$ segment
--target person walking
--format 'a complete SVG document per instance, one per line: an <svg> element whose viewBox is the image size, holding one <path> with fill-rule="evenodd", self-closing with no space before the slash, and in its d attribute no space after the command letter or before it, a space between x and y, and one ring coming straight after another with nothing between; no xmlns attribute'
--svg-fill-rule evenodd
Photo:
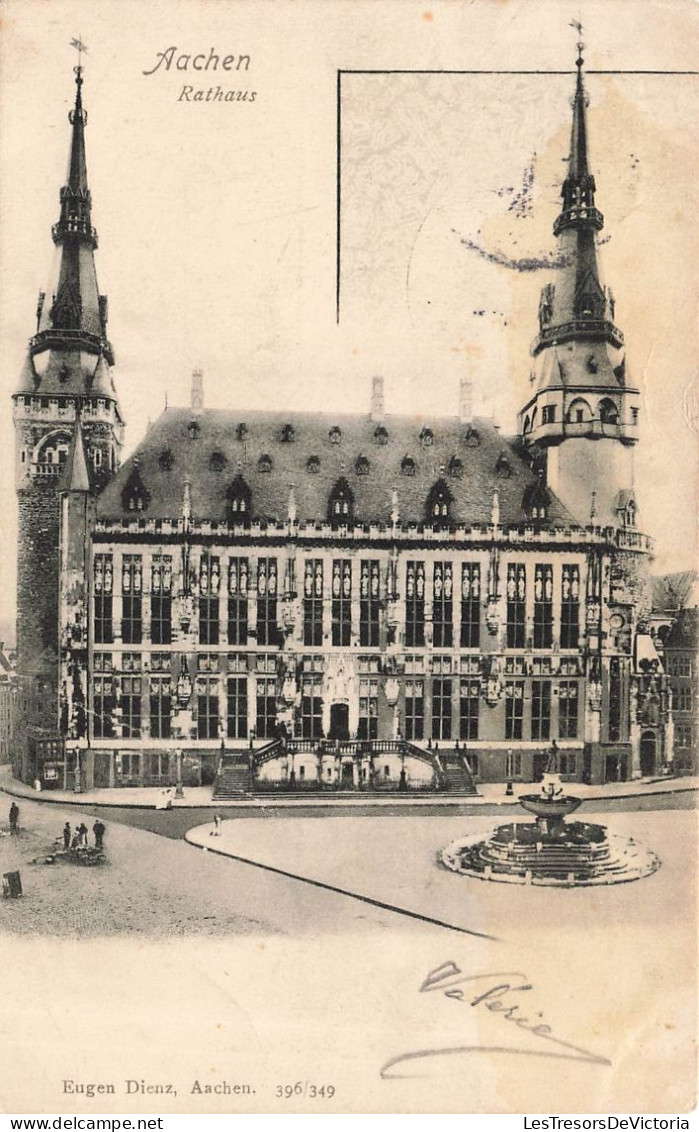
<svg viewBox="0 0 699 1132"><path fill-rule="evenodd" d="M106 828L103 822L98 817L92 828L95 839L95 850L103 850L103 841Z"/></svg>
<svg viewBox="0 0 699 1132"><path fill-rule="evenodd" d="M17 834L19 827L19 806L13 801L9 810L9 816L10 830L11 834Z"/></svg>
<svg viewBox="0 0 699 1132"><path fill-rule="evenodd" d="M83 823L81 823L78 830L79 836L78 848L88 848L88 831L87 826Z"/></svg>
<svg viewBox="0 0 699 1132"><path fill-rule="evenodd" d="M66 851L70 848L71 838L71 827L69 822L66 822L63 829L63 843L64 851Z"/></svg>
<svg viewBox="0 0 699 1132"><path fill-rule="evenodd" d="M210 835L215 836L221 836L221 827L222 819L219 813L214 814L214 829L210 831Z"/></svg>

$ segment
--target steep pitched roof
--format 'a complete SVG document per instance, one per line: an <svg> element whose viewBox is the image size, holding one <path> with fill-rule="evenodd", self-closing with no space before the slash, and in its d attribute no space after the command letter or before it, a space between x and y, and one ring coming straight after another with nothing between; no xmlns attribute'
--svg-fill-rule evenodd
<svg viewBox="0 0 699 1132"><path fill-rule="evenodd" d="M202 411L166 409L98 499L97 516L104 519L122 519L126 513L124 494L136 465L149 496L144 518L177 518L181 513L185 481L190 480L192 516L197 520L226 521L228 488L241 475L251 491L252 518L283 521L287 518L290 488L293 483L297 515L300 522L323 522L327 519L329 495L341 476L348 480L354 500L354 516L356 523L389 523L393 490L397 491L400 523L424 523L427 495L441 477L447 481L452 495L451 520L462 525L489 524L494 492L498 491L501 526L524 523L523 497L538 479L515 448L501 436L491 421L477 420L471 430L454 418L425 419L408 416L386 416L380 424L368 415L305 413ZM558 526L578 525L558 500L552 496L548 520ZM387 431L386 443L377 443L376 433L380 426ZM406 458L413 463L413 475L401 472ZM340 429L339 441L334 444L330 432ZM272 470L264 471L267 457Z"/></svg>

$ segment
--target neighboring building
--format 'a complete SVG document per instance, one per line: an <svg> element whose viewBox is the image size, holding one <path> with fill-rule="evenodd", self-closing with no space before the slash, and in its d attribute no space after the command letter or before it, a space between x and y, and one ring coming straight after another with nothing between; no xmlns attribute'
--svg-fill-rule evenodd
<svg viewBox="0 0 699 1132"><path fill-rule="evenodd" d="M695 570L653 577L653 607L651 622L658 650L662 657L664 670L667 675L672 695L672 710L671 761L673 772L681 774L699 774L699 760L697 750L697 651L699 643L699 582Z"/></svg>
<svg viewBox="0 0 699 1132"><path fill-rule="evenodd" d="M0 640L0 764L6 764L10 762L14 736L17 730L18 688L16 670L16 653L14 649L7 648L4 643Z"/></svg>
<svg viewBox="0 0 699 1132"><path fill-rule="evenodd" d="M587 164L586 101L579 58L570 164L555 230L568 263L543 293L533 373L517 439L505 442L492 422L472 418L470 384L463 382L458 416L420 420L386 413L382 380L374 377L370 411L364 415L205 409L202 374L194 372L190 407L165 410L130 459L120 467L122 427L106 330L107 302L97 289L79 67L68 177L53 238L59 250L59 272L49 303L40 295L37 327L14 401L20 519L18 641L28 739L19 764L23 778L74 787L215 783L219 792L250 788L473 789L476 782L539 779L555 742L557 766L568 779L598 782L661 773L667 761L668 690L659 663L648 677L646 570L651 542L638 529L631 468L640 394L628 383L611 295L600 286L594 238L602 225Z"/></svg>

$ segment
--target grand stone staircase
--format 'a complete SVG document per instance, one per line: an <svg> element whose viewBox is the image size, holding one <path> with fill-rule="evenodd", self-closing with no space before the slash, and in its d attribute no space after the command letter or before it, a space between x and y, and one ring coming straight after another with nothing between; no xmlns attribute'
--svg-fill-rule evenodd
<svg viewBox="0 0 699 1132"><path fill-rule="evenodd" d="M225 800L234 799L250 793L252 786L248 754L238 755L228 754L223 756L220 761L213 791L213 800Z"/></svg>
<svg viewBox="0 0 699 1132"><path fill-rule="evenodd" d="M441 767L443 778L443 788L450 792L468 795L477 795L477 790L472 775L465 757L462 751L454 749L445 749L440 751L436 757Z"/></svg>

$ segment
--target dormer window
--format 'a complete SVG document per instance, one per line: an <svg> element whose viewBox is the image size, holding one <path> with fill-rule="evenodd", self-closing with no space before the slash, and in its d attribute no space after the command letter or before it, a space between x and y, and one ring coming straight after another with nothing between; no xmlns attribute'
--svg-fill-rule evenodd
<svg viewBox="0 0 699 1132"><path fill-rule="evenodd" d="M320 460L317 456L313 455L308 458L306 465L306 469L308 473L314 475L319 473L320 469Z"/></svg>
<svg viewBox="0 0 699 1132"><path fill-rule="evenodd" d="M401 475L413 477L416 473L416 468L417 466L415 460L411 457L406 455L402 460L400 467Z"/></svg>
<svg viewBox="0 0 699 1132"><path fill-rule="evenodd" d="M333 527L352 525L354 518L354 498L347 480L343 477L338 480L332 489L329 500L328 513L329 520Z"/></svg>
<svg viewBox="0 0 699 1132"><path fill-rule="evenodd" d="M191 421L188 426L188 433L190 439L195 440L199 437L200 433L200 427L197 421Z"/></svg>
<svg viewBox="0 0 699 1132"><path fill-rule="evenodd" d="M509 478L512 476L513 470L511 462L505 454L501 453L495 465L495 473L501 478Z"/></svg>
<svg viewBox="0 0 699 1132"><path fill-rule="evenodd" d="M293 443L295 439L295 431L293 425L287 423L282 428L280 436L281 443Z"/></svg>
<svg viewBox="0 0 699 1132"><path fill-rule="evenodd" d="M551 496L540 478L536 483L529 485L525 491L522 504L525 521L534 525L548 521Z"/></svg>
<svg viewBox="0 0 699 1132"><path fill-rule="evenodd" d="M122 493L122 503L124 510L141 512L146 510L150 501L150 494L146 488L142 478L137 460L134 460L133 467Z"/></svg>
<svg viewBox="0 0 699 1132"><path fill-rule="evenodd" d="M424 427L419 434L419 438L420 442L423 447L429 447L433 445L434 437L432 430L428 427Z"/></svg>
<svg viewBox="0 0 699 1132"><path fill-rule="evenodd" d="M341 429L337 426L333 426L329 432L329 439L331 444L338 445L341 443L342 435Z"/></svg>
<svg viewBox="0 0 699 1132"><path fill-rule="evenodd" d="M257 468L258 472L264 474L271 473L273 466L272 458L267 454L262 454L258 461Z"/></svg>
<svg viewBox="0 0 699 1132"><path fill-rule="evenodd" d="M386 445L388 442L388 432L384 425L380 425L375 429L374 436L375 443L379 445Z"/></svg>
<svg viewBox="0 0 699 1132"><path fill-rule="evenodd" d="M480 434L476 428L469 428L466 433L465 438L465 442L468 447L474 448L480 446Z"/></svg>
<svg viewBox="0 0 699 1132"><path fill-rule="evenodd" d="M365 476L369 474L370 466L369 460L366 456L360 455L355 462L355 471L358 476Z"/></svg>
<svg viewBox="0 0 699 1132"><path fill-rule="evenodd" d="M459 479L462 478L463 472L463 462L458 456L452 456L448 467L449 475L453 478Z"/></svg>
<svg viewBox="0 0 699 1132"><path fill-rule="evenodd" d="M238 475L233 481L228 490L228 522L248 525L250 521L251 503L251 490L242 476Z"/></svg>
<svg viewBox="0 0 699 1132"><path fill-rule="evenodd" d="M244 423L239 423L236 427L236 438L240 443L246 440L248 436L248 426Z"/></svg>
<svg viewBox="0 0 699 1132"><path fill-rule="evenodd" d="M227 464L226 456L220 451L216 450L211 454L209 462L210 469L215 472L223 471Z"/></svg>
<svg viewBox="0 0 699 1132"><path fill-rule="evenodd" d="M158 462L162 471L170 471L174 464L174 457L171 449L165 448L159 453Z"/></svg>
<svg viewBox="0 0 699 1132"><path fill-rule="evenodd" d="M451 506L453 502L453 497L445 481L441 478L430 490L426 503L426 522L435 527L443 527L449 525L451 518Z"/></svg>

